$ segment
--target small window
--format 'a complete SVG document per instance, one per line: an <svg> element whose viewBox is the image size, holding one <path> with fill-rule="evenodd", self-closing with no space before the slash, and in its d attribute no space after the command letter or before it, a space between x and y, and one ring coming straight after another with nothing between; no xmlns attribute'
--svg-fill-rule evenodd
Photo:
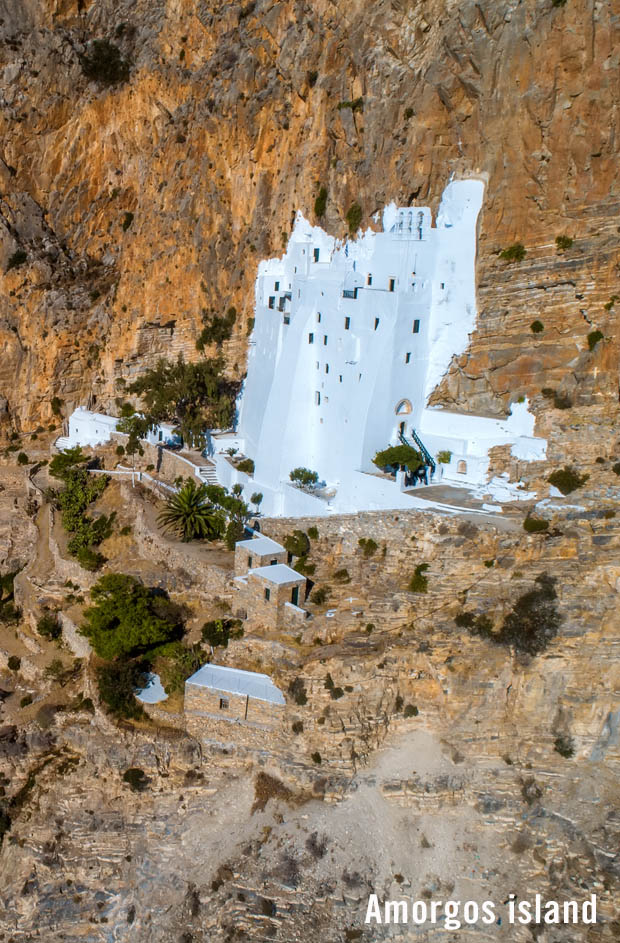
<svg viewBox="0 0 620 943"><path fill-rule="evenodd" d="M276 281L274 284L274 291L278 292L279 290L280 285L279 281Z"/></svg>
<svg viewBox="0 0 620 943"><path fill-rule="evenodd" d="M229 699L225 697L221 697L219 700L219 704L220 710L225 710L229 709Z"/></svg>
<svg viewBox="0 0 620 943"><path fill-rule="evenodd" d="M314 262L317 263L319 262L320 250L319 248L314 248L313 252Z"/></svg>
<svg viewBox="0 0 620 943"><path fill-rule="evenodd" d="M268 306L270 310L275 308L275 296L269 296L268 302Z"/></svg>
<svg viewBox="0 0 620 943"><path fill-rule="evenodd" d="M288 315L284 315L283 319L283 323L286 325L290 325L290 316Z"/></svg>
<svg viewBox="0 0 620 943"><path fill-rule="evenodd" d="M273 559L270 561L270 565L277 565L278 562L277 559Z"/></svg>
<svg viewBox="0 0 620 943"><path fill-rule="evenodd" d="M343 381L343 376L341 375L339 375L339 382L342 383Z"/></svg>
<svg viewBox="0 0 620 943"><path fill-rule="evenodd" d="M411 353L409 352L408 351L405 355L405 364L409 364L411 360Z"/></svg>
<svg viewBox="0 0 620 943"><path fill-rule="evenodd" d="M315 404L320 407L321 399L321 395L319 391L315 391Z"/></svg>
<svg viewBox="0 0 620 943"><path fill-rule="evenodd" d="M252 556L248 556L248 563L247 561L248 568L252 568L253 558Z"/></svg>
<svg viewBox="0 0 620 943"><path fill-rule="evenodd" d="M445 284L446 283L442 282L440 284L441 289L443 290L445 288Z"/></svg>
<svg viewBox="0 0 620 943"><path fill-rule="evenodd" d="M264 597L266 601L269 601L270 599L270 590L269 588L265 588L264 593Z"/></svg>
<svg viewBox="0 0 620 943"><path fill-rule="evenodd" d="M372 274L368 273L366 282L367 286L371 286L372 284Z"/></svg>
<svg viewBox="0 0 620 943"><path fill-rule="evenodd" d="M160 428L158 435L158 440L161 441L162 441L163 437L163 432Z"/></svg>
<svg viewBox="0 0 620 943"><path fill-rule="evenodd" d="M389 285L388 289L390 293L395 291L395 278L390 278L389 281Z"/></svg>
<svg viewBox="0 0 620 943"><path fill-rule="evenodd" d="M380 323L380 319L377 317L375 317L374 324L374 330L376 331Z"/></svg>
<svg viewBox="0 0 620 943"><path fill-rule="evenodd" d="M317 323L321 323L321 314L319 311L317 314L317 319L316 317Z"/></svg>
<svg viewBox="0 0 620 943"><path fill-rule="evenodd" d="M324 346L327 346L328 341L328 337L329 336L325 335L323 337L323 342Z"/></svg>
<svg viewBox="0 0 620 943"><path fill-rule="evenodd" d="M326 363L325 366L325 373L328 374L329 372L329 364Z"/></svg>
<svg viewBox="0 0 620 943"><path fill-rule="evenodd" d="M415 319L413 323L413 332L414 334L418 334L420 330L420 321L419 319Z"/></svg>
<svg viewBox="0 0 620 943"><path fill-rule="evenodd" d="M313 333L309 333L308 336L308 342L309 344L313 344L314 342L314 335Z"/></svg>
<svg viewBox="0 0 620 943"><path fill-rule="evenodd" d="M344 324L345 330L349 330L351 321L350 317L345 317Z"/></svg>

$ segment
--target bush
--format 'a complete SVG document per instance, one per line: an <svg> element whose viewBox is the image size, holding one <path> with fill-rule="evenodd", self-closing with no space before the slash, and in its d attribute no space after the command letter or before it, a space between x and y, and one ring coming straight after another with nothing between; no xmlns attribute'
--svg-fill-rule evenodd
<svg viewBox="0 0 620 943"><path fill-rule="evenodd" d="M321 754L317 751L311 754L311 758L314 763L318 765L320 765L322 762Z"/></svg>
<svg viewBox="0 0 620 943"><path fill-rule="evenodd" d="M297 705L304 706L307 702L307 694L304 682L300 677L296 677L289 685L289 693L292 697Z"/></svg>
<svg viewBox="0 0 620 943"><path fill-rule="evenodd" d="M243 539L245 532L245 528L244 524L236 520L231 520L227 526L225 536L225 542L228 549L234 551L237 542Z"/></svg>
<svg viewBox="0 0 620 943"><path fill-rule="evenodd" d="M412 116L413 117L415 113L413 108L411 107L407 107L404 112L404 116L405 120L410 120Z"/></svg>
<svg viewBox="0 0 620 943"><path fill-rule="evenodd" d="M212 312L210 315L205 312L203 316L203 322L205 325L196 343L196 346L199 351L203 351L206 345L214 344L219 347L232 336L233 331L233 327L236 321L237 312L235 306L230 306L225 316L220 317Z"/></svg>
<svg viewBox="0 0 620 943"><path fill-rule="evenodd" d="M412 472L416 471L423 463L422 455L410 446L402 444L397 446L391 446L383 450L377 452L372 460L373 464L379 468L384 469L388 467L406 467Z"/></svg>
<svg viewBox="0 0 620 943"><path fill-rule="evenodd" d="M322 186L315 200L314 209L315 216L320 220L325 214L328 196L328 191L326 187Z"/></svg>
<svg viewBox="0 0 620 943"><path fill-rule="evenodd" d="M33 699L32 695L28 694L27 694L20 699L20 708L23 708L32 704L33 700Z"/></svg>
<svg viewBox="0 0 620 943"><path fill-rule="evenodd" d="M289 477L292 482L302 488L311 488L317 485L319 477L317 472L304 467L297 467L290 472Z"/></svg>
<svg viewBox="0 0 620 943"><path fill-rule="evenodd" d="M165 591L147 588L132 576L111 572L101 577L91 590L92 606L85 611L80 633L89 639L96 653L102 658L109 659L141 653L170 641L180 638L183 632L183 622L180 609L170 601Z"/></svg>
<svg viewBox="0 0 620 943"><path fill-rule="evenodd" d="M437 454L437 462L441 464L449 464L451 460L452 456L452 452L449 450L440 450Z"/></svg>
<svg viewBox="0 0 620 943"><path fill-rule="evenodd" d="M294 721L292 725L292 730L295 735L298 735L302 733L304 729L303 721Z"/></svg>
<svg viewBox="0 0 620 943"><path fill-rule="evenodd" d="M214 647L222 646L227 647L230 639L237 639L243 636L243 627L241 619L219 619L208 621L203 624L201 635L203 641Z"/></svg>
<svg viewBox="0 0 620 943"><path fill-rule="evenodd" d="M106 557L102 554L91 547L85 546L78 549L75 555L78 562L84 569L90 572L95 572L100 569L102 565L106 562Z"/></svg>
<svg viewBox="0 0 620 943"><path fill-rule="evenodd" d="M593 351L597 345L604 337L603 333L599 330L594 330L587 335L588 346L590 351Z"/></svg>
<svg viewBox="0 0 620 943"><path fill-rule="evenodd" d="M125 455L125 450L124 446L119 444L116 448L115 451L116 454L119 458Z"/></svg>
<svg viewBox="0 0 620 943"><path fill-rule="evenodd" d="M319 540L319 532L317 526L311 525L308 529L307 533L308 537L312 540Z"/></svg>
<svg viewBox="0 0 620 943"><path fill-rule="evenodd" d="M144 771L140 768L128 768L123 775L123 781L129 784L130 788L134 791L141 792L147 787L149 780Z"/></svg>
<svg viewBox="0 0 620 943"><path fill-rule="evenodd" d="M375 553L378 548L378 544L371 538L359 538L358 544L362 550L364 558L369 558Z"/></svg>
<svg viewBox="0 0 620 943"><path fill-rule="evenodd" d="M613 463L612 470L615 474L620 476L620 462Z"/></svg>
<svg viewBox="0 0 620 943"><path fill-rule="evenodd" d="M509 262L522 261L528 253L522 243L517 242L508 247L500 252L499 254L502 259Z"/></svg>
<svg viewBox="0 0 620 943"><path fill-rule="evenodd" d="M573 468L568 466L560 470L553 472L547 479L548 482L559 490L564 496L580 488L589 478L588 474L581 475Z"/></svg>
<svg viewBox="0 0 620 943"><path fill-rule="evenodd" d="M338 110L343 110L350 109L353 113L363 111L364 102L363 97L359 97L353 100L348 100L342 101L337 105Z"/></svg>
<svg viewBox="0 0 620 943"><path fill-rule="evenodd" d="M101 40L97 39L93 41L87 54L81 57L82 70L88 79L96 81L106 86L110 86L127 80L129 76L129 65L122 57L120 51L116 46L106 39Z"/></svg>
<svg viewBox="0 0 620 943"><path fill-rule="evenodd" d="M429 569L430 565L426 563L422 563L416 567L413 575L410 580L408 588L410 592L419 593L426 593L428 589L428 578L424 575L425 571Z"/></svg>
<svg viewBox="0 0 620 943"><path fill-rule="evenodd" d="M293 556L300 557L306 557L310 551L310 541L306 533L299 529L295 529L292 534L287 535L283 541L285 549Z"/></svg>
<svg viewBox="0 0 620 943"><path fill-rule="evenodd" d="M62 629L56 613L43 613L37 623L37 631L42 637L54 640L59 638L62 633Z"/></svg>
<svg viewBox="0 0 620 943"><path fill-rule="evenodd" d="M9 670L14 671L18 671L21 666L21 657L13 655L9 657L7 663Z"/></svg>
<svg viewBox="0 0 620 943"><path fill-rule="evenodd" d="M418 707L409 703L405 707L403 713L405 718L413 717L418 715L419 713Z"/></svg>
<svg viewBox="0 0 620 943"><path fill-rule="evenodd" d="M146 662L126 661L109 663L96 670L99 695L109 712L118 717L138 719L142 717L144 713L141 706L134 696L134 691L142 686L145 673L149 670L149 666Z"/></svg>
<svg viewBox="0 0 620 943"><path fill-rule="evenodd" d="M520 597L515 604L511 613L506 617L496 640L503 644L512 646L518 651L532 655L536 655L543 651L556 634L561 621L561 616L557 611L555 603L557 596L555 589L555 580L544 573L537 577L535 587Z"/></svg>
<svg viewBox="0 0 620 943"><path fill-rule="evenodd" d="M328 599L330 595L330 591L329 587L320 587L312 593L311 600L314 604L318 605L322 605Z"/></svg>
<svg viewBox="0 0 620 943"><path fill-rule="evenodd" d="M254 461L250 458L245 458L239 462L236 466L237 470L241 472L247 473L249 475L253 475L255 470L255 465Z"/></svg>
<svg viewBox="0 0 620 943"><path fill-rule="evenodd" d="M9 258L7 264L7 272L12 269L20 266L24 264L27 260L27 253L21 249L17 249Z"/></svg>
<svg viewBox="0 0 620 943"><path fill-rule="evenodd" d="M544 331L544 326L542 322L538 320L534 320L530 326L532 333L536 334L540 333Z"/></svg>
<svg viewBox="0 0 620 943"><path fill-rule="evenodd" d="M29 459L26 453L24 452L20 452L17 457L17 461L19 465L25 465L29 464Z"/></svg>
<svg viewBox="0 0 620 943"><path fill-rule="evenodd" d="M560 235L555 238L556 247L559 251L564 250L571 248L573 244L573 240L571 237L564 235ZM554 3L554 5L560 5L555 3Z"/></svg>
<svg viewBox="0 0 620 943"><path fill-rule="evenodd" d="M346 218L349 229L349 234L353 236L358 230L362 220L363 212L361 206L355 201L349 208L346 214Z"/></svg>
<svg viewBox="0 0 620 943"><path fill-rule="evenodd" d="M311 70L306 73L306 77L308 84L311 88L315 86L318 78L318 70Z"/></svg>
<svg viewBox="0 0 620 943"><path fill-rule="evenodd" d="M333 573L333 579L342 584L350 583L351 579L348 570L345 568L341 568Z"/></svg>
<svg viewBox="0 0 620 943"><path fill-rule="evenodd" d="M571 736L567 734L560 734L554 738L554 750L565 758L569 758L573 756L575 751L574 746L574 742Z"/></svg>
<svg viewBox="0 0 620 943"><path fill-rule="evenodd" d="M531 517L527 517L523 522L523 527L526 532L531 533L539 533L548 530L549 526L549 521L544 519L539 519Z"/></svg>
<svg viewBox="0 0 620 943"><path fill-rule="evenodd" d="M617 301L620 300L620 295L612 294L608 302L604 303L604 309L609 312L614 306Z"/></svg>

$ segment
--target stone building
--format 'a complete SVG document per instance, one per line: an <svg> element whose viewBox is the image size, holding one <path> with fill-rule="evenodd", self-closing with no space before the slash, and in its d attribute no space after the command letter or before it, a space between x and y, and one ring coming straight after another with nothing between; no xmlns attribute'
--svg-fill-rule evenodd
<svg viewBox="0 0 620 943"><path fill-rule="evenodd" d="M239 541L235 546L235 575L244 575L249 569L283 563L287 563L287 552L283 546L270 538L265 536L260 536L252 539Z"/></svg>
<svg viewBox="0 0 620 943"><path fill-rule="evenodd" d="M261 731L278 729L281 724L285 707L285 697L267 675L213 664L206 664L185 681L184 710L187 728L192 735L221 734L219 726L222 722L256 729ZM237 736L230 732L224 731L224 736Z"/></svg>
<svg viewBox="0 0 620 943"><path fill-rule="evenodd" d="M270 538L263 535L237 542L235 550L235 574L234 583L237 599L237 609L242 613L247 625L275 630L286 628L299 628L310 614L302 608L306 592L306 578L286 564L288 553L283 546Z"/></svg>

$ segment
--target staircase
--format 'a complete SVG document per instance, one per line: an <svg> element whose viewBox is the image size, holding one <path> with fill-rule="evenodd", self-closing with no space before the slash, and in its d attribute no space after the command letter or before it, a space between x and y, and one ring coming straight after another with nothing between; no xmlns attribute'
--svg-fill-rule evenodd
<svg viewBox="0 0 620 943"><path fill-rule="evenodd" d="M61 436L55 440L54 445L57 450L61 451L69 448L71 444L70 438L65 436Z"/></svg>
<svg viewBox="0 0 620 943"><path fill-rule="evenodd" d="M426 464L431 468L431 478L434 476L436 468L436 464L433 458L426 448L413 427L411 430L412 437L423 457ZM411 444L402 433L399 433L399 438L402 444L412 447Z"/></svg>
<svg viewBox="0 0 620 943"><path fill-rule="evenodd" d="M215 465L209 464L210 465L199 466L197 469L197 474L200 479L207 484L212 485L219 485L219 483L216 472Z"/></svg>

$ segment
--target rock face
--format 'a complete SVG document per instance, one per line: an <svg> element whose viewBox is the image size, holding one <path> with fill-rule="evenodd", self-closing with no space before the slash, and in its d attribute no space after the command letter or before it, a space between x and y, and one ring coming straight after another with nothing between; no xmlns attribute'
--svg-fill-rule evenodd
<svg viewBox="0 0 620 943"><path fill-rule="evenodd" d="M479 228L479 328L435 395L434 401L502 415L512 397L527 394L540 412L552 401L535 396L544 387L579 405L616 405L617 341L613 307L604 309L617 287L617 164L614 153L618 84L618 23L610 3L577 0L555 7L550 1L442 0L355 0L343 11L327 0L225 4L201 0L195 5L51 0L38 4L21 0L2 11L0 131L1 395L8 403L0 418L26 428L51 417L50 397L59 396L69 408L88 399L110 408L126 381L160 355L196 357L195 342L204 312L238 309L235 333L223 350L232 375L243 374L257 261L282 250L297 208L312 218L315 197L323 185L328 193L323 225L338 237L346 234L345 213L355 201L363 209L363 226L388 201L434 205L451 174L481 174L488 184ZM109 86L87 78L81 65L96 38L112 41L129 65L129 79ZM494 254L518 241L527 248L523 261L505 262ZM597 328L605 335L590 353L585 336ZM558 253L554 238L562 234L575 239L571 247ZM528 325L537 318L545 329L534 335Z"/></svg>

